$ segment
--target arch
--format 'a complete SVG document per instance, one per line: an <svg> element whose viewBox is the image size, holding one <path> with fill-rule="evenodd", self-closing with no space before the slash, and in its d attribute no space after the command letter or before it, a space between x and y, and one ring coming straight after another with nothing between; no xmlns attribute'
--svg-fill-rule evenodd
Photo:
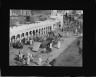
<svg viewBox="0 0 96 77"><path fill-rule="evenodd" d="M46 26L46 35L48 33L47 29L48 29Z"/></svg>
<svg viewBox="0 0 96 77"><path fill-rule="evenodd" d="M39 37L40 35L40 28L39 30Z"/></svg>
<svg viewBox="0 0 96 77"><path fill-rule="evenodd" d="M15 43L15 36L14 34L11 38L10 44L11 43Z"/></svg>
<svg viewBox="0 0 96 77"><path fill-rule="evenodd" d="M40 28L40 38L42 34L42 28Z"/></svg>
<svg viewBox="0 0 96 77"><path fill-rule="evenodd" d="M45 26L44 28L44 36L45 34Z"/></svg>
<svg viewBox="0 0 96 77"><path fill-rule="evenodd" d="M40 33L40 28L39 30L39 35Z"/></svg>
<svg viewBox="0 0 96 77"><path fill-rule="evenodd" d="M20 38L20 34L16 34L18 35L15 37Z"/></svg>
<svg viewBox="0 0 96 77"><path fill-rule="evenodd" d="M26 32L26 35L28 35L28 32Z"/></svg>
<svg viewBox="0 0 96 77"><path fill-rule="evenodd" d="M50 32L52 28L51 27L50 25Z"/></svg>
<svg viewBox="0 0 96 77"><path fill-rule="evenodd" d="M42 36L43 34L44 29L42 27Z"/></svg>
<svg viewBox="0 0 96 77"><path fill-rule="evenodd" d="M22 33L21 36L21 43L23 43L23 41L25 37L24 38L24 33Z"/></svg>
<svg viewBox="0 0 96 77"><path fill-rule="evenodd" d="M20 42L20 34L17 34L16 39L17 42Z"/></svg>
<svg viewBox="0 0 96 77"><path fill-rule="evenodd" d="M23 33L20 35L24 37L24 33Z"/></svg>
<svg viewBox="0 0 96 77"><path fill-rule="evenodd" d="M36 29L36 36L38 36L39 31L40 30Z"/></svg>
<svg viewBox="0 0 96 77"><path fill-rule="evenodd" d="M33 37L34 37L36 33L35 34L35 30L33 30Z"/></svg>
<svg viewBox="0 0 96 77"><path fill-rule="evenodd" d="M29 31L29 34L32 35L32 31Z"/></svg>

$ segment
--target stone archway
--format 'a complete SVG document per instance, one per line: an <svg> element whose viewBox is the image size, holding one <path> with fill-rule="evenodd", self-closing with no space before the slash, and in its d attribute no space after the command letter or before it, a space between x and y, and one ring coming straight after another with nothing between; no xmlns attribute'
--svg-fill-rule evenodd
<svg viewBox="0 0 96 77"><path fill-rule="evenodd" d="M32 40L32 31L30 31L29 34L29 40Z"/></svg>
<svg viewBox="0 0 96 77"><path fill-rule="evenodd" d="M20 40L20 34L17 34L16 38L16 42L18 42L19 44Z"/></svg>
<svg viewBox="0 0 96 77"><path fill-rule="evenodd" d="M11 38L11 39L10 43L13 44L11 43L15 43L15 36L14 34Z"/></svg>
<svg viewBox="0 0 96 77"><path fill-rule="evenodd" d="M23 43L24 45L25 41L24 32L23 34L22 32L21 37L21 43Z"/></svg>

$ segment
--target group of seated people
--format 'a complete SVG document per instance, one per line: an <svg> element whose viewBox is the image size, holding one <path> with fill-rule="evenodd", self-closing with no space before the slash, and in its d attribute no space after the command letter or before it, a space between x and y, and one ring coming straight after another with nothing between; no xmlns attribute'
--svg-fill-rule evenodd
<svg viewBox="0 0 96 77"><path fill-rule="evenodd" d="M67 25L65 29L68 31L73 31L74 32L77 28L78 32L82 32L82 29L81 31L83 24L83 22L79 22L78 20L74 19L75 18L69 15L65 15L64 18L64 24Z"/></svg>
<svg viewBox="0 0 96 77"><path fill-rule="evenodd" d="M23 48L23 45L29 45L33 43L35 42L42 42L48 40L50 40L51 37L51 39L56 36L54 34L53 32L50 32L43 37L37 37L39 36L33 37L33 39L28 38L30 39L29 40L25 38L22 39L21 42L18 40L14 43L10 43L10 45L14 48ZM32 43L31 43L31 42L32 42Z"/></svg>

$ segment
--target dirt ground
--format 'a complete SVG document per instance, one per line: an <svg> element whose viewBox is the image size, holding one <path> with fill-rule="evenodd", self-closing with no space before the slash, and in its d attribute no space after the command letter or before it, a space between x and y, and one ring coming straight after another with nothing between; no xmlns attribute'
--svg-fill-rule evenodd
<svg viewBox="0 0 96 77"><path fill-rule="evenodd" d="M56 63L55 61L54 66L82 66L82 55L79 54L79 49L76 42L78 40L76 40L70 45L69 46L66 50L64 50L56 59Z"/></svg>

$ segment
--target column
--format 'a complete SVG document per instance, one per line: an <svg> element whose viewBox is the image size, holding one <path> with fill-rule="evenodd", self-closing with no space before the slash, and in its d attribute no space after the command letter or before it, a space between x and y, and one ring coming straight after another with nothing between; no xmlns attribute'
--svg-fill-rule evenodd
<svg viewBox="0 0 96 77"><path fill-rule="evenodd" d="M41 38L42 29L40 29L40 36Z"/></svg>
<svg viewBox="0 0 96 77"><path fill-rule="evenodd" d="M49 27L48 25L47 30L49 33Z"/></svg>
<svg viewBox="0 0 96 77"><path fill-rule="evenodd" d="M49 26L49 30L51 33L51 26Z"/></svg>
<svg viewBox="0 0 96 77"><path fill-rule="evenodd" d="M28 38L27 36L29 42L30 33L28 31Z"/></svg>
<svg viewBox="0 0 96 77"><path fill-rule="evenodd" d="M43 37L44 35L44 27L43 29Z"/></svg>
<svg viewBox="0 0 96 77"><path fill-rule="evenodd" d="M20 44L21 42L21 33L20 35Z"/></svg>
<svg viewBox="0 0 96 77"><path fill-rule="evenodd" d="M33 36L33 31L31 31L31 36L30 36L32 40Z"/></svg>
<svg viewBox="0 0 96 77"><path fill-rule="evenodd" d="M46 35L47 33L47 26L46 28Z"/></svg>
<svg viewBox="0 0 96 77"><path fill-rule="evenodd" d="M37 31L37 35L39 38L39 28Z"/></svg>
<svg viewBox="0 0 96 77"><path fill-rule="evenodd" d="M24 34L25 42L26 44L26 40L27 36L26 33Z"/></svg>
<svg viewBox="0 0 96 77"><path fill-rule="evenodd" d="M15 43L17 43L17 36L15 36Z"/></svg>
<svg viewBox="0 0 96 77"><path fill-rule="evenodd" d="M51 26L53 32L53 23Z"/></svg>
<svg viewBox="0 0 96 77"><path fill-rule="evenodd" d="M44 36L45 34L45 26L44 28Z"/></svg>
<svg viewBox="0 0 96 77"><path fill-rule="evenodd" d="M52 31L51 25L50 27L50 31Z"/></svg>
<svg viewBox="0 0 96 77"><path fill-rule="evenodd" d="M39 30L39 38L40 36L40 28Z"/></svg>
<svg viewBox="0 0 96 77"><path fill-rule="evenodd" d="M42 37L43 35L43 27L42 29Z"/></svg>
<svg viewBox="0 0 96 77"><path fill-rule="evenodd" d="M35 30L33 30L32 35L33 33L33 37L35 37Z"/></svg>
<svg viewBox="0 0 96 77"><path fill-rule="evenodd" d="M14 36L14 43L16 43L16 36Z"/></svg>
<svg viewBox="0 0 96 77"><path fill-rule="evenodd" d="M37 36L36 35L36 31L34 29L34 33L33 37Z"/></svg>

